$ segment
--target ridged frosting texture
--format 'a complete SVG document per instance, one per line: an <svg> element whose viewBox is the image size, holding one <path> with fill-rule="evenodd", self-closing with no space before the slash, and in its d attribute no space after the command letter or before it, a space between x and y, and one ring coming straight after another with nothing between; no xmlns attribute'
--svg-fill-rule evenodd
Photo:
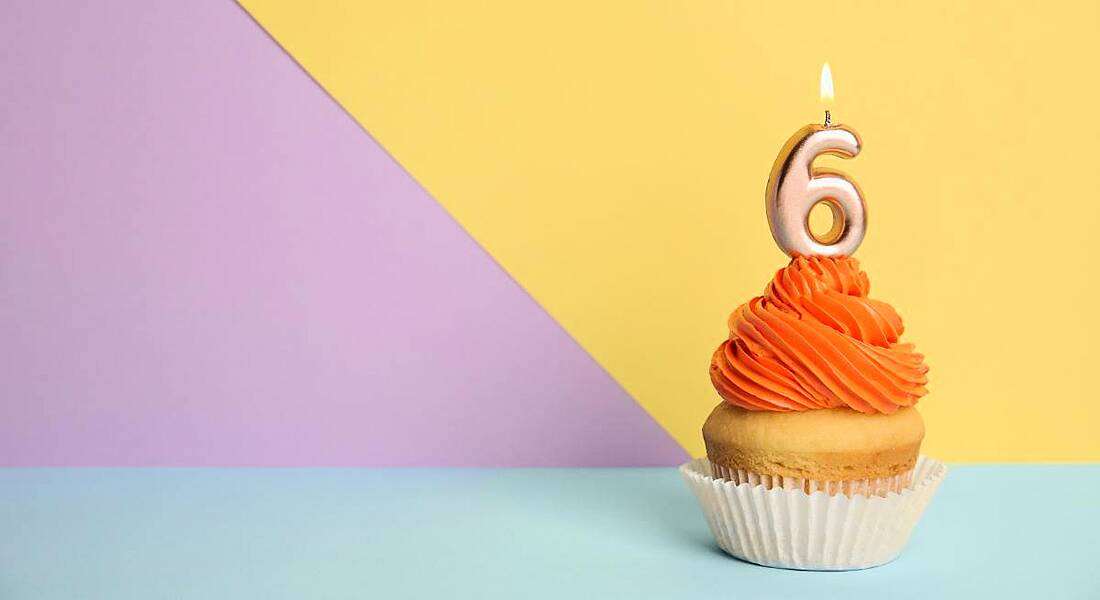
<svg viewBox="0 0 1100 600"><path fill-rule="evenodd" d="M795 257L788 266L778 271L764 293L737 308L729 317L729 338L718 347L712 358L710 371L713 384L723 399L748 410L799 411L846 406L861 412L893 414L899 407L912 405L926 393L927 371L922 355L915 352L912 344L898 342L904 329L901 319L891 305L869 298L869 281L856 259L848 257Z"/></svg>

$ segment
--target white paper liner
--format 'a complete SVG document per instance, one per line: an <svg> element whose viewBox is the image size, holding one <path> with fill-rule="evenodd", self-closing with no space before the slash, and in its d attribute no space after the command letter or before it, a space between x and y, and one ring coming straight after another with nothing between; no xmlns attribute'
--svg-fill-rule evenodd
<svg viewBox="0 0 1100 600"><path fill-rule="evenodd" d="M700 504L719 547L735 557L765 566L809 570L848 570L868 568L889 562L899 555L921 515L946 473L946 465L922 455L917 462L910 483L901 492L878 496L830 494L818 491L808 494L801 489L786 489L745 482L740 484L714 476L711 463L705 458L696 459L681 466L680 471Z"/></svg>

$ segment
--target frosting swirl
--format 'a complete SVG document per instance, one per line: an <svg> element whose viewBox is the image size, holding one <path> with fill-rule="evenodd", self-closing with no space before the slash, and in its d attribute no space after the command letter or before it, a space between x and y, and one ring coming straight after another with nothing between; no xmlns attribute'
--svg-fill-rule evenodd
<svg viewBox="0 0 1100 600"><path fill-rule="evenodd" d="M846 406L861 412L893 414L900 407L914 405L926 392L927 368L912 344L898 342L903 330L902 320L889 304L868 298L869 280L854 257L795 257L788 266L778 271L764 293L737 308L729 317L729 339L721 344L712 357L710 375L717 392L728 402L748 410L799 411Z"/></svg>

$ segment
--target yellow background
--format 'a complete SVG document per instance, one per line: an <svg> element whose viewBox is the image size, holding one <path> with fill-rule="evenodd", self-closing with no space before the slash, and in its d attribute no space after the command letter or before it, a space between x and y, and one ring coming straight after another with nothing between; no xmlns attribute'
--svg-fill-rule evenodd
<svg viewBox="0 0 1100 600"><path fill-rule="evenodd" d="M816 90L821 62L831 62L838 92L833 118L860 131L865 151L853 161L818 161L847 171L863 188L869 207L869 233L857 255L872 279L872 295L895 305L906 321L906 338L928 356L932 392L919 404L927 423L926 452L953 461L1100 460L1096 349L1100 336L1096 251L1100 204L1096 188L1100 141L1099 4L924 1L918 4L791 2L285 2L245 0L244 6L673 436L693 454L701 454L700 425L717 399L706 373L711 352L725 335L726 314L761 289L785 260L768 235L762 196L769 168L780 146L796 128L822 118Z"/></svg>

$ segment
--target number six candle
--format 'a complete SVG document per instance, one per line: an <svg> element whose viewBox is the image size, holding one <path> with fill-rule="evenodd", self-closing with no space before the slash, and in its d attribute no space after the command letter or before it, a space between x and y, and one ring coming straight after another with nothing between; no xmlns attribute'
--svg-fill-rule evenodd
<svg viewBox="0 0 1100 600"><path fill-rule="evenodd" d="M861 139L855 131L844 125L833 125L827 110L824 125L812 124L801 128L786 142L774 163L766 189L766 211L772 235L781 249L790 256L847 256L852 254L864 238L867 220L865 202L857 185L845 174L836 170L812 166L814 161L822 153L851 159L860 153ZM810 210L820 202L832 209L833 224L828 232L820 236L814 234L809 227ZM823 102L832 100L833 84L828 63L822 68L821 93Z"/></svg>

